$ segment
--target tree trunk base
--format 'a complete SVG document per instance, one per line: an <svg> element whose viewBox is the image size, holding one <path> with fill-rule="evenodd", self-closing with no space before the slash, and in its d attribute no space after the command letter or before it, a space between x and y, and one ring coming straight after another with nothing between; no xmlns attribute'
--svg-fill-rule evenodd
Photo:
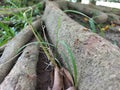
<svg viewBox="0 0 120 90"><path fill-rule="evenodd" d="M78 21L84 22L84 17L79 17L79 15L71 14L65 14L62 10L73 8L77 10L81 11L91 16L95 13L93 11L92 15L89 11L97 10L97 8L93 6L91 8L85 8L80 4L82 8L78 8L79 4L77 4L66 2L57 2L47 1L45 4L45 8L42 20L44 23L47 34L42 32L43 28L40 19L36 20L32 25L39 32L47 35L48 40L55 46L57 46L57 50L54 51L60 55L64 54L68 60L68 64L69 62L72 69L72 72L74 72L71 60L70 59L70 55L65 48L60 42L64 42L68 44L76 60L75 60L77 68L77 79L78 81L77 86L79 90L115 90L120 90L120 82L119 84L120 74L119 72L120 68L120 48L96 34L90 31L87 21L87 28L82 25ZM63 90L61 89L70 90L76 90L74 74L73 75L73 79L71 75L64 67L68 67L62 56L62 62L64 66L55 66L51 65L51 63L48 59L41 47L37 44L32 42L34 37L30 26L28 26L17 35L9 42L4 46L0 48L1 57L0 58L0 90ZM96 15L98 20L97 23L102 23L107 21L110 16L115 16L112 14L108 14L108 11L104 12L100 10L98 15ZM110 34L113 30L115 37L116 35L118 41L120 41L119 32L119 21L115 22L117 26L109 29L111 29L111 32L106 31L109 35L104 35L108 38L114 34ZM61 62L59 57L53 59L55 59L57 63ZM116 15L116 21L120 17ZM100 19L103 14L105 18ZM53 53L55 48L53 46ZM15 53L20 50L18 54ZM72 20L76 18L76 21ZM85 5L87 7L91 7L89 6Z"/></svg>

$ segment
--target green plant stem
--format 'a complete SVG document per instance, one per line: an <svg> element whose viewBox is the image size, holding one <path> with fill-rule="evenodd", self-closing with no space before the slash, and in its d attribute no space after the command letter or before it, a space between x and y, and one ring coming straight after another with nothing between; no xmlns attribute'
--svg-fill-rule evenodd
<svg viewBox="0 0 120 90"><path fill-rule="evenodd" d="M35 31L35 30L32 25L31 22L32 24L32 19L29 21L26 15L27 12L31 11L31 14L30 14L32 18L32 11L33 11L31 7L30 9L26 10L23 15L24 15L24 16L32 31L35 36L35 37L39 43L43 42L43 40L41 36L42 35L40 35L36 32ZM48 59L53 65L54 66L56 67L57 66L57 62L56 64L54 57L53 59L52 55L50 55L50 51L45 48L46 47L41 44L41 46Z"/></svg>
<svg viewBox="0 0 120 90"><path fill-rule="evenodd" d="M88 18L89 20L90 18L90 17L86 15L85 14L78 11L72 10L64 10L65 13L70 12L74 13L79 14Z"/></svg>
<svg viewBox="0 0 120 90"><path fill-rule="evenodd" d="M43 45L41 43L41 46L46 55L48 59L49 61L50 59L50 63L51 61L53 65L56 66L57 66L56 62L55 62L54 58L51 57L49 53ZM29 23L30 26L32 31L36 38L39 43L43 41L42 40L38 38L38 37L34 30L32 25Z"/></svg>
<svg viewBox="0 0 120 90"><path fill-rule="evenodd" d="M93 18L91 18L85 14L81 12L73 10L66 10L63 12L70 12L74 13L79 14L89 19L89 22L92 32L96 33L95 20L94 22Z"/></svg>
<svg viewBox="0 0 120 90"><path fill-rule="evenodd" d="M78 84L78 80L76 79L78 79L78 75L77 70L76 61L74 56L70 48L67 44L68 43L63 42L65 41L60 41L60 43L64 46L67 51L70 58L71 62L73 66L74 76L75 86L76 88Z"/></svg>

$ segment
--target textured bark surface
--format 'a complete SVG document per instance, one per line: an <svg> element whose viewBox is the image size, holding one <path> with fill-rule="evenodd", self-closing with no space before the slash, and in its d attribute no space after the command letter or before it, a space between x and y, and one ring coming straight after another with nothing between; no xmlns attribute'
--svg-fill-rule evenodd
<svg viewBox="0 0 120 90"><path fill-rule="evenodd" d="M17 51L18 50L29 41L32 39L33 34L31 29L29 26L24 29L16 36L9 42L8 43L5 48L1 57L0 58L0 84L4 78L8 73L14 64L16 60L16 58L12 58L16 55ZM36 30L40 29L41 21L39 18L37 21L33 22L33 26Z"/></svg>
<svg viewBox="0 0 120 90"><path fill-rule="evenodd" d="M84 13L84 14L92 16L97 23L103 23L108 21L110 23L113 19L116 23L120 23L120 16L115 14L117 12L111 12L113 11L109 12L105 12L102 10L99 9L99 7L98 9L96 5L89 5L78 3L74 3L68 2L68 7L72 8L70 9L75 9L79 11ZM105 10L109 8L106 7L106 8L104 7ZM120 13L120 10L119 11Z"/></svg>
<svg viewBox="0 0 120 90"><path fill-rule="evenodd" d="M69 5L68 6L73 9L75 9L87 15L92 16L97 23L103 23L107 21L108 17L108 15L107 14L96 9L91 8L86 5L79 3L69 3Z"/></svg>
<svg viewBox="0 0 120 90"><path fill-rule="evenodd" d="M109 10L111 9L107 7L103 7L103 9L101 5L101 9L100 11L100 6L92 5L91 4L89 5L78 3L80 2L75 3L64 1L65 2L57 1L58 4L61 9L66 10L70 9L71 10L76 10L85 14L91 17L92 19L92 16L94 20L98 23L103 23L108 21L109 22L113 21L112 20L116 21L114 22L120 24L120 16L117 14L115 13L119 11L120 13L120 10L118 9L117 9L113 10L115 9L111 10L113 9Z"/></svg>
<svg viewBox="0 0 120 90"><path fill-rule="evenodd" d="M35 90L36 84L36 65L38 60L39 52L38 45L37 45L33 44L35 45L30 45L25 48L22 54L19 58L12 70L10 72L0 86L0 90Z"/></svg>
<svg viewBox="0 0 120 90"><path fill-rule="evenodd" d="M120 77L120 71L119 73L120 67L120 50L119 48L96 34L85 30L85 27L82 26L78 24L78 23L71 19L58 8L55 4L51 2L47 2L44 14L44 18L43 19L45 23L47 30L48 34L52 41L52 43L56 44L56 32L58 32L58 37L60 42L62 40L64 41L69 45L76 59L77 69L78 69L79 83L79 90L120 90L120 85L119 81ZM59 42L58 46L58 50L60 54L63 50L66 55L67 55L67 53L62 45ZM58 24L59 26L61 28L58 28ZM59 24L60 22L60 26Z"/></svg>
<svg viewBox="0 0 120 90"><path fill-rule="evenodd" d="M33 19L33 25L34 29L39 30L38 32L44 39L48 35L47 39L51 41L55 47L58 41L58 50L53 51L55 54L55 60L59 60L62 65L67 63L63 62L65 60L61 61L61 57L57 56L57 54L64 54L69 60L69 62L73 71L72 61L71 63L70 57L64 45L59 42L62 41L66 42L70 47L76 59L77 70L78 74L78 83L79 81L78 88L80 90L120 90L120 49L116 46L112 44L114 40L120 48L120 40L119 34L120 22L120 16L112 13L108 10L101 9L91 5L83 5L80 3L76 3L68 2L64 0L42 0L42 5L45 5L43 1L46 1L45 11L44 10L43 21L46 23L41 23L40 17ZM77 89L73 87L77 86L73 84L73 79L70 75L66 68L62 67L59 70L55 69L47 57L42 49L38 47L36 43L29 43L33 40L34 36L30 26L28 26L19 33L10 41L4 46L0 47L0 90L45 90L52 89L57 90L63 88L69 90L73 90ZM87 28L91 28L88 19L85 21L86 18L78 14L73 13L73 12L65 14L62 10L66 10L70 9L75 10L82 12L87 15L91 18L95 16L96 24L105 22L102 27L96 29L99 34L99 29L103 29L108 26L109 31L106 31L104 34L106 39L108 39L109 41L106 40L94 33L90 32L91 30ZM20 48L25 46L26 47L23 51L22 49L17 55L17 51L21 49ZM113 41L109 42L111 38L108 37L112 37ZM85 27L81 25L85 22ZM116 10L117 13L120 10ZM44 47L48 49L50 47ZM42 15L42 10L41 13ZM48 30L46 31L43 30Z"/></svg>
<svg viewBox="0 0 120 90"><path fill-rule="evenodd" d="M0 52L3 52L6 46L7 45L4 45L0 47Z"/></svg>
<svg viewBox="0 0 120 90"><path fill-rule="evenodd" d="M103 6L101 6L89 5L91 7L101 11L107 13L113 13L117 15L120 15L120 10L115 8L111 8Z"/></svg>

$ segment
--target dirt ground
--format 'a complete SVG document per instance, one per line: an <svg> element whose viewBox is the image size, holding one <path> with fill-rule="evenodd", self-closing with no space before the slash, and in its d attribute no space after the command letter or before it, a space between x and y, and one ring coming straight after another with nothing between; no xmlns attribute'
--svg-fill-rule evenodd
<svg viewBox="0 0 120 90"><path fill-rule="evenodd" d="M48 62L47 58L42 50L40 50L39 55L39 59L37 65L37 85L36 90L48 90L48 85L49 87L51 83L50 74L50 73L52 70L51 66L46 65L50 63Z"/></svg>

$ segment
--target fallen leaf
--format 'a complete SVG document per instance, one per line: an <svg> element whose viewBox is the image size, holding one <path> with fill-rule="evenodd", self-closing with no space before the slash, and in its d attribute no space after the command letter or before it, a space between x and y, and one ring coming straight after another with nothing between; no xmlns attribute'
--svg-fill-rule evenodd
<svg viewBox="0 0 120 90"><path fill-rule="evenodd" d="M111 26L114 27L117 25L113 23L112 22Z"/></svg>
<svg viewBox="0 0 120 90"><path fill-rule="evenodd" d="M120 31L120 28L117 30Z"/></svg>
<svg viewBox="0 0 120 90"><path fill-rule="evenodd" d="M63 68L60 70L62 70L65 77L66 78L70 81L71 85L74 85L73 79L71 75L67 69Z"/></svg>
<svg viewBox="0 0 120 90"><path fill-rule="evenodd" d="M106 31L109 30L109 25L107 25L102 28L101 29L102 31Z"/></svg>
<svg viewBox="0 0 120 90"><path fill-rule="evenodd" d="M63 82L63 77L60 72L60 69L56 66L54 69L54 82L52 90L63 90L64 87Z"/></svg>
<svg viewBox="0 0 120 90"><path fill-rule="evenodd" d="M87 18L83 18L84 21L87 22L90 20Z"/></svg>
<svg viewBox="0 0 120 90"><path fill-rule="evenodd" d="M87 28L83 28L84 31L89 31L89 29Z"/></svg>
<svg viewBox="0 0 120 90"><path fill-rule="evenodd" d="M75 87L71 87L67 89L65 90L76 90Z"/></svg>
<svg viewBox="0 0 120 90"><path fill-rule="evenodd" d="M52 90L49 86L48 89L48 90Z"/></svg>

